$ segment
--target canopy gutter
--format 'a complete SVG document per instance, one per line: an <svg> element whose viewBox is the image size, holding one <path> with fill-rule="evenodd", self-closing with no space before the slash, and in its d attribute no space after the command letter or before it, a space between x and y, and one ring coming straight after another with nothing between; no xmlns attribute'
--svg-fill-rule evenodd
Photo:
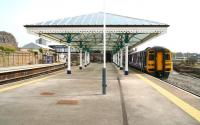
<svg viewBox="0 0 200 125"><path fill-rule="evenodd" d="M31 32L39 34L40 33L103 33L103 28L101 27L69 27L71 28L67 27L26 27L29 33ZM167 29L167 27L107 27L106 29L106 33L166 33Z"/></svg>

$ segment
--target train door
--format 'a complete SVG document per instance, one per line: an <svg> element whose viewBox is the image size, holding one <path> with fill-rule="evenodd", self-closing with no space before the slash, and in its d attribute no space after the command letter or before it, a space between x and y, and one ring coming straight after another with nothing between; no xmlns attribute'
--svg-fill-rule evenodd
<svg viewBox="0 0 200 125"><path fill-rule="evenodd" d="M147 51L147 56L146 65L146 69L148 73L153 73L155 70L155 54L154 50L151 50Z"/></svg>
<svg viewBox="0 0 200 125"><path fill-rule="evenodd" d="M157 59L156 57L156 62L157 66L156 64L156 70L159 71L163 70L163 52L162 51L158 51L156 55Z"/></svg>
<svg viewBox="0 0 200 125"><path fill-rule="evenodd" d="M173 68L172 65L171 53L169 51L165 51L164 57L165 61L165 72L171 72Z"/></svg>

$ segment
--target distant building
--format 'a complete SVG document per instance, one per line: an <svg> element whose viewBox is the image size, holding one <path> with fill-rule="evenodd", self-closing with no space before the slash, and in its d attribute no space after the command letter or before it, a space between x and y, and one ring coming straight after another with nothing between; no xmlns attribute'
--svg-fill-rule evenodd
<svg viewBox="0 0 200 125"><path fill-rule="evenodd" d="M51 52L49 51L54 52L54 49L50 47L40 44L31 42L32 43L29 43L25 45L20 49L23 51L29 51L27 50L39 51L39 49L42 49L46 51L47 52Z"/></svg>
<svg viewBox="0 0 200 125"><path fill-rule="evenodd" d="M43 46L47 46L53 49L57 56L57 60L59 60L61 62L65 63L67 62L67 58L68 54L66 53L68 53L68 49L67 45L63 43L64 44L58 43L60 42L49 41L42 38L40 38L36 40L36 44L39 44ZM71 52L71 61L73 62L77 62L75 61L79 60L79 49L73 47L72 46L70 50Z"/></svg>
<svg viewBox="0 0 200 125"><path fill-rule="evenodd" d="M200 54L197 54L197 63L199 63L200 65Z"/></svg>
<svg viewBox="0 0 200 125"><path fill-rule="evenodd" d="M49 41L42 38L40 38L36 40L36 43L43 45L49 46L52 45L64 45L58 42L50 41Z"/></svg>
<svg viewBox="0 0 200 125"><path fill-rule="evenodd" d="M194 53L183 53L179 52L177 53L173 53L173 62L174 64L178 64L182 63L189 64L192 62L200 63L200 54Z"/></svg>
<svg viewBox="0 0 200 125"><path fill-rule="evenodd" d="M51 63L60 61L58 59L58 55L56 54L54 49L45 45L40 44L32 42L30 43L29 43L25 45L21 48L21 51L29 51L36 52L42 54L43 58L42 63Z"/></svg>
<svg viewBox="0 0 200 125"><path fill-rule="evenodd" d="M47 46L54 49L57 53L67 53L68 52L68 48L67 45L56 42L50 41L48 41L42 38L40 38L36 40L36 43L42 45L43 46ZM80 51L79 50L75 48L72 47L71 50L72 53L76 53Z"/></svg>
<svg viewBox="0 0 200 125"><path fill-rule="evenodd" d="M4 31L0 31L0 45L3 46L10 46L16 48L18 48L18 43L16 41L15 37L10 33Z"/></svg>
<svg viewBox="0 0 200 125"><path fill-rule="evenodd" d="M54 50L58 53L68 53L68 47L65 45L50 45L48 46L54 49L56 49ZM71 53L78 53L79 51L79 50L75 48L72 48L70 49Z"/></svg>
<svg viewBox="0 0 200 125"><path fill-rule="evenodd" d="M44 45L47 45L48 41L44 39L40 38L36 40L36 43Z"/></svg>
<svg viewBox="0 0 200 125"><path fill-rule="evenodd" d="M173 63L176 64L182 63L186 63L188 59L187 57L177 57L173 59Z"/></svg>

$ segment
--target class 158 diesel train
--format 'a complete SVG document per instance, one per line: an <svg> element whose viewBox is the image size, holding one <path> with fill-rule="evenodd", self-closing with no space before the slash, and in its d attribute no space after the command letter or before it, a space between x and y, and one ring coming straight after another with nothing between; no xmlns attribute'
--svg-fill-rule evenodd
<svg viewBox="0 0 200 125"><path fill-rule="evenodd" d="M149 74L161 79L167 79L169 75L172 70L173 65L172 60L172 54L169 49L162 47L149 47L143 51L135 52L129 54L129 66L133 67Z"/></svg>

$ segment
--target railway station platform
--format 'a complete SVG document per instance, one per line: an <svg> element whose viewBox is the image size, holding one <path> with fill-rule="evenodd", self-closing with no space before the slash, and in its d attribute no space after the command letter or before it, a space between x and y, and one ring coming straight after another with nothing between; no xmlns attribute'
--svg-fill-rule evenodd
<svg viewBox="0 0 200 125"><path fill-rule="evenodd" d="M19 66L3 67L0 68L0 85L3 84L10 82L19 80L32 77L35 76L37 76L41 74L45 74L51 72L62 69L66 67L65 64L66 63L54 63L50 64L39 64L29 65Z"/></svg>
<svg viewBox="0 0 200 125"><path fill-rule="evenodd" d="M200 125L200 98L177 88L146 74L133 70L129 71L129 75L125 76L121 70L113 64L107 62L107 94L102 96L101 83L101 76L102 64L92 63L81 71L78 67L72 67L72 74L67 74L67 70L60 70L45 76L40 76L22 81L14 82L16 83L1 85L0 88L0 125L59 125L150 125L148 124L157 125Z"/></svg>
<svg viewBox="0 0 200 125"><path fill-rule="evenodd" d="M4 67L0 67L0 73L9 72L17 71L21 70L25 70L30 69L39 68L51 66L62 64L64 63L53 63L51 64L37 64L31 65L17 66Z"/></svg>

